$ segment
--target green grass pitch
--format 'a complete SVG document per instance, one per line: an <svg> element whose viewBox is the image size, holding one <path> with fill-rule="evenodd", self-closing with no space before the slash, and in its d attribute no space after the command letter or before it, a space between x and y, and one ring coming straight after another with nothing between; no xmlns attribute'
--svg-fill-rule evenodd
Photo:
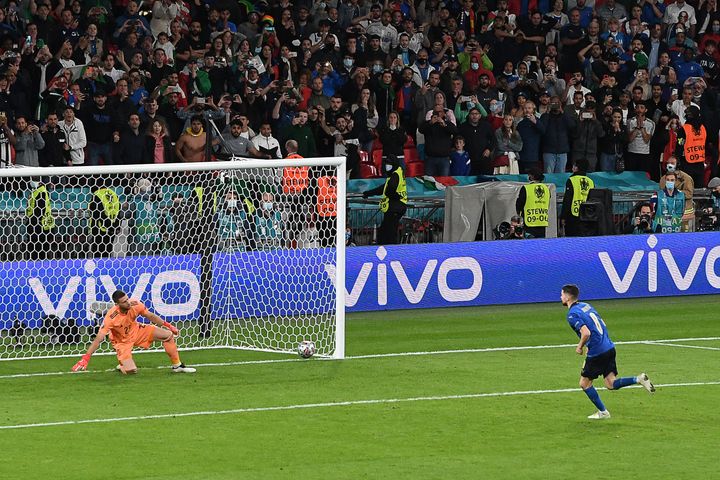
<svg viewBox="0 0 720 480"><path fill-rule="evenodd" d="M109 371L115 364L113 356L93 357L88 374L26 375L68 371L76 359L0 362L0 479L241 479L304 478L332 479L599 478L710 478L718 472L715 463L720 436L720 297L712 296L592 302L603 316L612 336L617 345L620 375L634 375L645 370L659 389L653 396L638 387L600 393L613 418L596 423L585 418L594 408L577 385L582 359L573 352L576 338L565 321L566 308L553 304L348 314L346 361L302 360L288 356L226 350L184 352L183 361L199 366L196 375L171 375L164 353L135 355L140 374L128 377ZM423 351L418 355L383 355ZM641 343L645 340L671 340L667 342Z"/></svg>

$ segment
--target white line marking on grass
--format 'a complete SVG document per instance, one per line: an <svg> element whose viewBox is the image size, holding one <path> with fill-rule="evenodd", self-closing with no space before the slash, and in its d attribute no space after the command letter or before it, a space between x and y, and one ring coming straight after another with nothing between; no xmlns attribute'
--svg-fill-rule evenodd
<svg viewBox="0 0 720 480"><path fill-rule="evenodd" d="M404 352L348 356L344 360L356 360L380 358L422 356L434 355L515 351L567 348L575 347L576 343L570 344L561 344L528 346L498 347L467 349L428 351ZM226 362L192 364L193 367L218 367L281 363L302 362L307 360L296 358L284 358L280 359L272 359ZM5 379L86 374L91 374L111 372L115 372L115 368L102 370L93 370L81 372L73 372L69 371L24 373L0 375L0 380ZM687 338L648 340L624 341L615 342L616 345L661 345L665 343L687 341L709 341L720 340L720 337L693 337ZM338 361L331 358L318 358L319 361ZM169 369L169 366L145 367L146 368Z"/></svg>
<svg viewBox="0 0 720 480"><path fill-rule="evenodd" d="M533 395L580 392L580 388L566 388L562 389L514 391L510 392L497 392L434 396L427 396L403 398L374 399L319 403L287 405L283 406L253 407L223 410L186 412L152 415L106 418L74 420L27 424L7 425L0 425L0 430L39 428L45 427L119 422L201 416L207 416L294 410L307 409L315 409L352 406L437 401L441 401L514 396ZM712 381L708 382L691 382L654 385L659 388L720 385L720 381ZM637 385L626 388L643 388ZM603 387L598 390L605 390Z"/></svg>
<svg viewBox="0 0 720 480"><path fill-rule="evenodd" d="M720 351L720 348L716 347L708 347L692 345L679 344L675 343L655 342L647 342L651 345L666 346L677 347L681 348L700 349L705 350Z"/></svg>

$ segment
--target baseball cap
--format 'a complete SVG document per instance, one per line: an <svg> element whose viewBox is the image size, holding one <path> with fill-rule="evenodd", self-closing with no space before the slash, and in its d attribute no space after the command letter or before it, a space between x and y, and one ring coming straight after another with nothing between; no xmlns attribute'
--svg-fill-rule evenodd
<svg viewBox="0 0 720 480"><path fill-rule="evenodd" d="M376 34L373 34L368 37L370 41L371 40L376 40L374 39L380 40L381 38L380 36Z"/></svg>
<svg viewBox="0 0 720 480"><path fill-rule="evenodd" d="M548 90L542 90L539 94L539 96L550 96L550 94Z"/></svg>
<svg viewBox="0 0 720 480"><path fill-rule="evenodd" d="M714 177L709 181L708 186L709 189L713 189L719 186L720 186L720 178L718 177Z"/></svg>

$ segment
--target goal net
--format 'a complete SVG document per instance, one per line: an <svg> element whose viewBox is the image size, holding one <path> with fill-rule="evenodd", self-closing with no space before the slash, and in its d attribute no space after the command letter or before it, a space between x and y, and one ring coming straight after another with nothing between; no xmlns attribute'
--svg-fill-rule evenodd
<svg viewBox="0 0 720 480"><path fill-rule="evenodd" d="M239 160L213 163L53 168L13 168L0 170L0 221L3 243L0 253L0 359L40 358L83 354L112 305L111 294L118 288L182 330L177 345L182 349L233 348L292 353L302 339L314 341L319 355L340 358L344 357L345 164L342 158L282 160ZM112 353L111 344L105 341L99 352Z"/></svg>

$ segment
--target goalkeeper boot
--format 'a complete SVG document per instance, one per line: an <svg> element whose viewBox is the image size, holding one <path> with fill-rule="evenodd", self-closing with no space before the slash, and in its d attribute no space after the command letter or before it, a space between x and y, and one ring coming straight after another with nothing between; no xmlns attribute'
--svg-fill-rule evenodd
<svg viewBox="0 0 720 480"><path fill-rule="evenodd" d="M191 367L187 367L184 363L182 363L176 366L172 366L172 372L175 373L195 373L196 369Z"/></svg>
<svg viewBox="0 0 720 480"><path fill-rule="evenodd" d="M655 392L655 388L654 386L649 379L649 378L645 373L641 373L636 377L637 379L637 383L638 383L644 387L649 393L653 393Z"/></svg>
<svg viewBox="0 0 720 480"><path fill-rule="evenodd" d="M609 419L611 416L609 411L605 410L606 411L598 411L593 414L588 416L587 418L590 419L596 419L598 420Z"/></svg>

